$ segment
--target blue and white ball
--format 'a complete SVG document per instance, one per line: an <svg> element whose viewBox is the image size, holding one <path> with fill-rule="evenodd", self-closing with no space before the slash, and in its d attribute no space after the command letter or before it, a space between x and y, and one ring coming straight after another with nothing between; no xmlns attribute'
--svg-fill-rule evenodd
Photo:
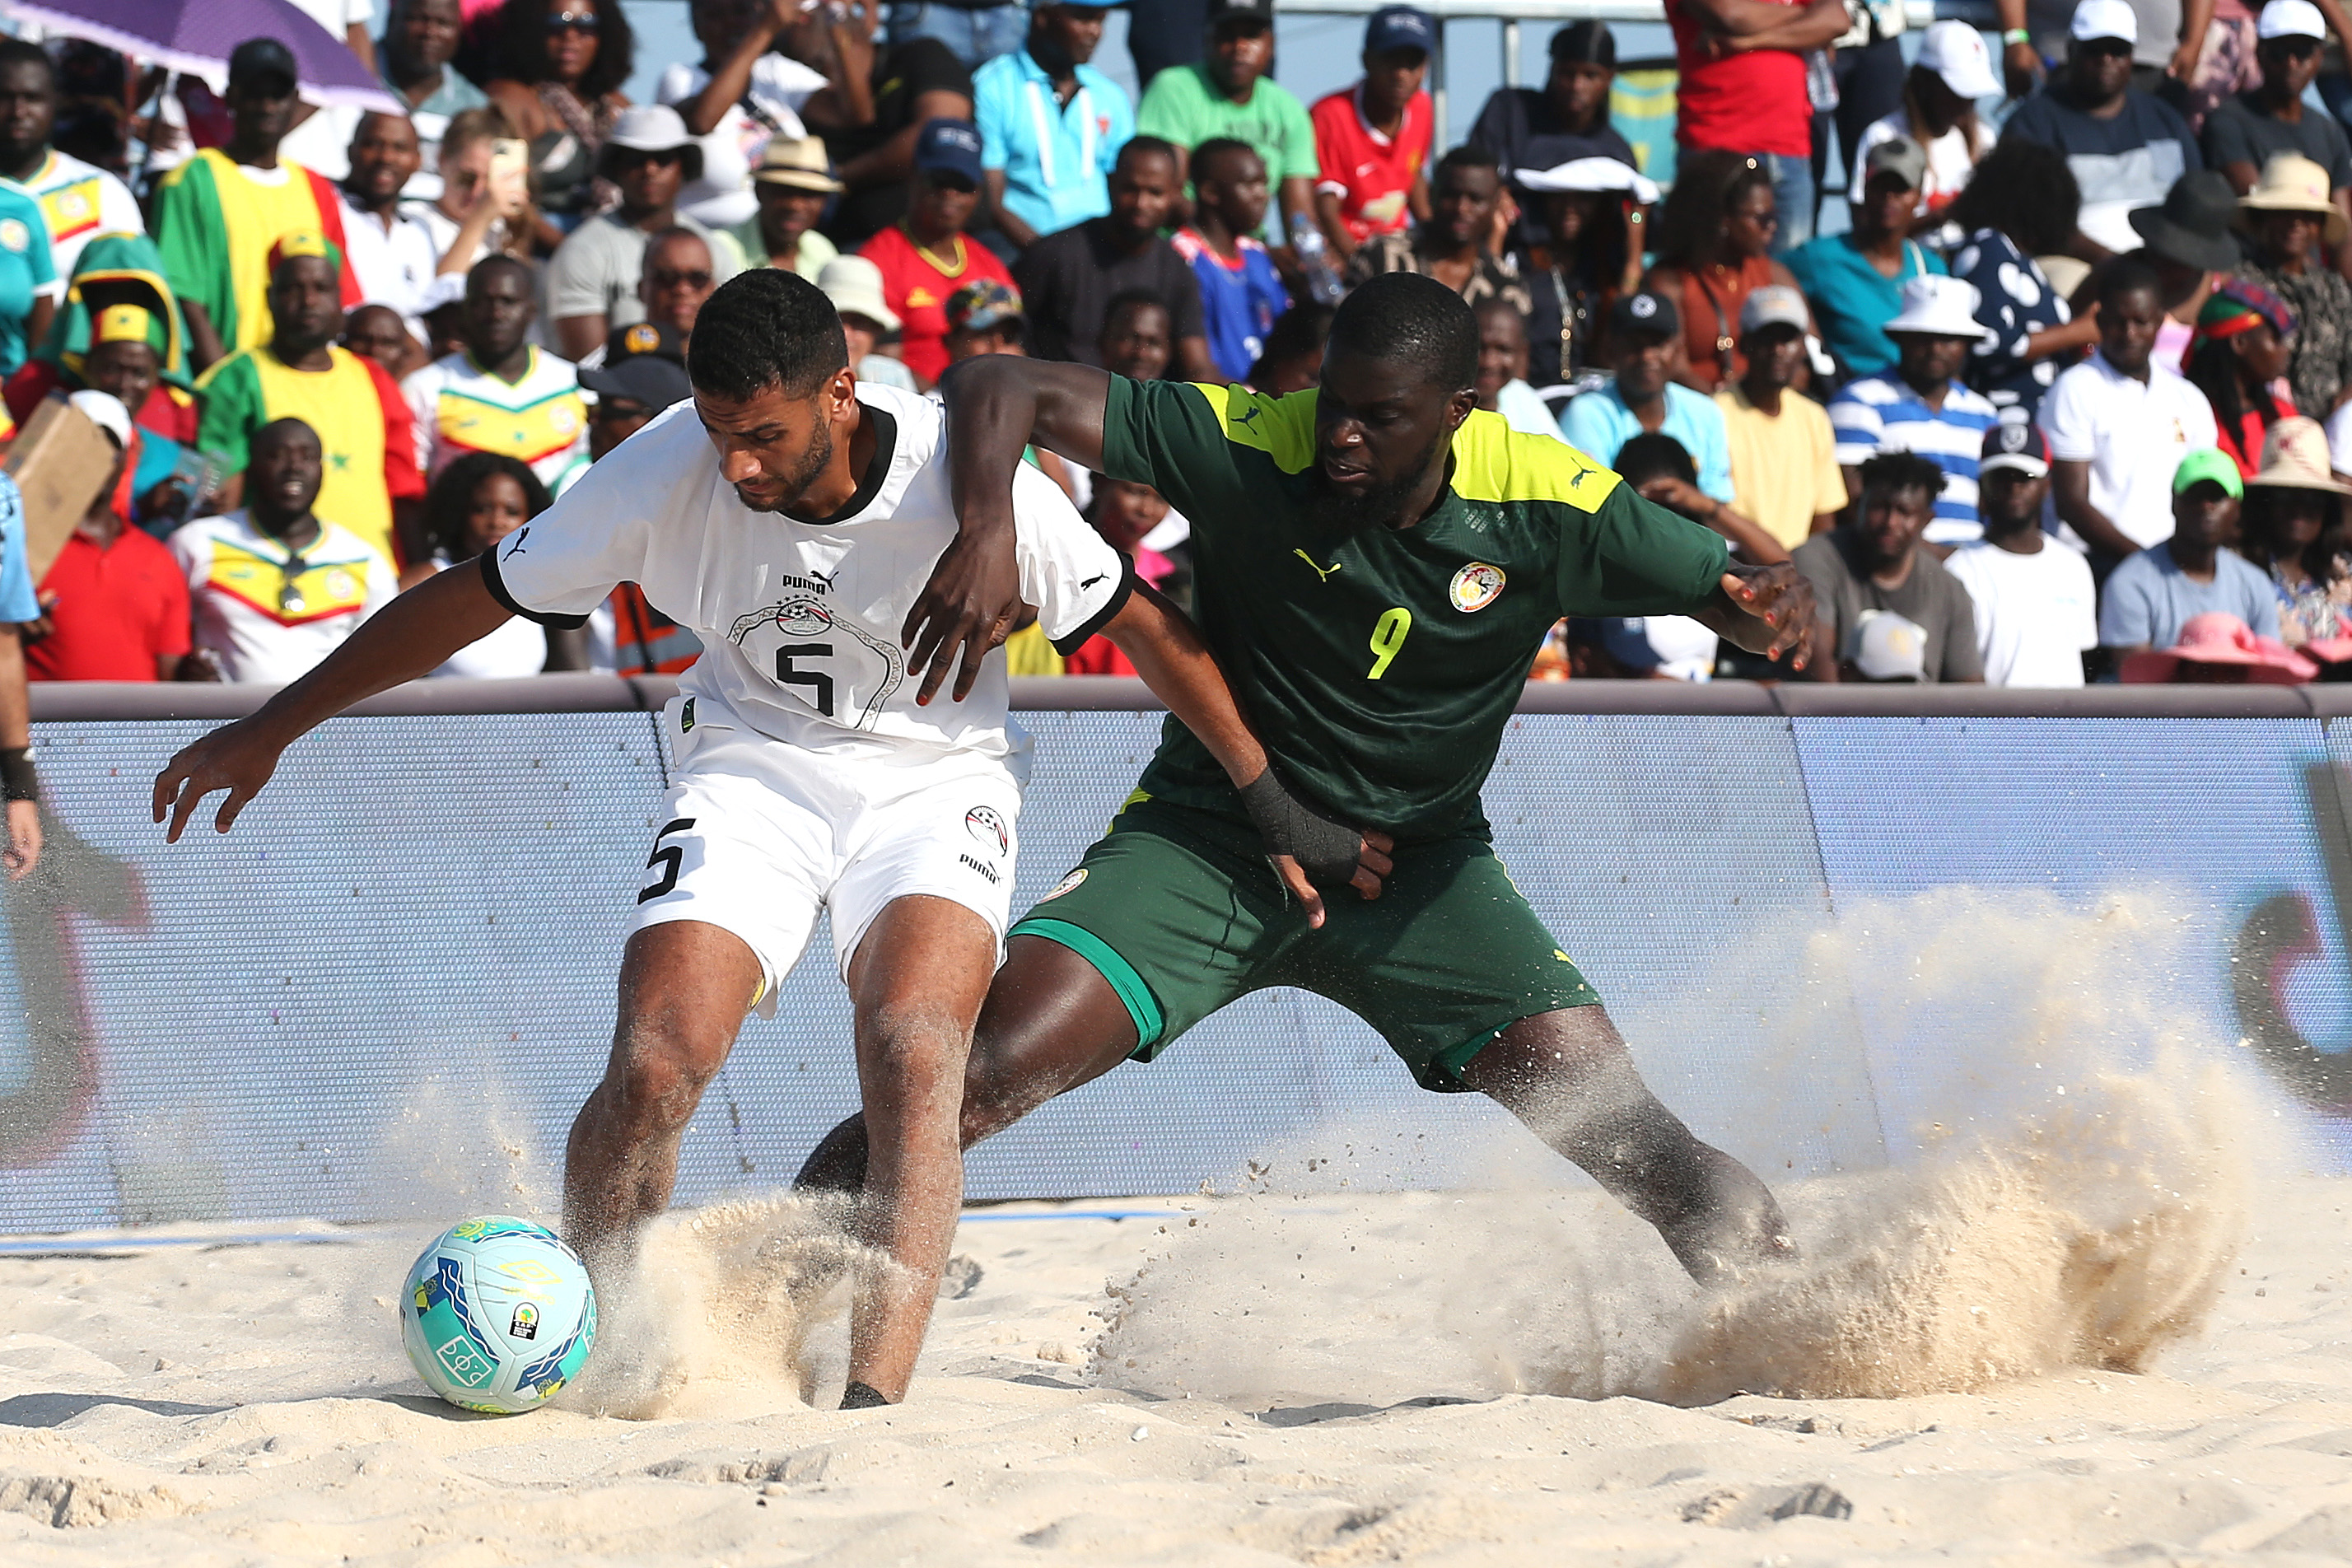
<svg viewBox="0 0 2352 1568"><path fill-rule="evenodd" d="M591 1353L598 1322L594 1292L583 1261L551 1231L520 1218L495 1215L473 1218L453 1226L426 1247L411 1269L400 1303L404 1342L413 1366L428 1387L453 1405L486 1414L530 1412L577 1377Z"/></svg>

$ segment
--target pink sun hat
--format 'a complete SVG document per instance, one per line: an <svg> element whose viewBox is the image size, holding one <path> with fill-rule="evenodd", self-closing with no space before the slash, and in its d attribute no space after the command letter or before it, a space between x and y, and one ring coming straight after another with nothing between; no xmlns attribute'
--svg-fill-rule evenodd
<svg viewBox="0 0 2352 1568"><path fill-rule="evenodd" d="M2249 684L2296 684L2313 679L2318 672L2315 663L2273 639L2256 636L2240 618L2219 611L2193 616L2183 626L2179 642L2171 649L2142 649L2125 658L2119 674L2123 683L2158 684L2174 682L2182 662L2247 667Z"/></svg>

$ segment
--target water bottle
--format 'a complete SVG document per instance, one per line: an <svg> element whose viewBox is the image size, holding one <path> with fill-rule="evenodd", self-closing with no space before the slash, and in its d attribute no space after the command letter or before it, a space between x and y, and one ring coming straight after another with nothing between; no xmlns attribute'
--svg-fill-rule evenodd
<svg viewBox="0 0 2352 1568"><path fill-rule="evenodd" d="M1289 219L1289 233L1295 255L1307 279L1311 299L1319 305L1337 305L1346 291L1336 268L1332 266L1326 240L1315 224L1304 214L1293 213Z"/></svg>

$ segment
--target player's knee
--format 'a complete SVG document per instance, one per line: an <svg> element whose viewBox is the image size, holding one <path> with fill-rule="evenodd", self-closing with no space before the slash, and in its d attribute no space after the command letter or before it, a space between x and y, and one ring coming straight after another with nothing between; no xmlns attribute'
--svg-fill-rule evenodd
<svg viewBox="0 0 2352 1568"><path fill-rule="evenodd" d="M878 1068L887 1080L915 1086L952 1085L963 1073L970 1043L970 1022L928 998L910 997L862 1012L858 1021L858 1048L862 1063L870 1069Z"/></svg>
<svg viewBox="0 0 2352 1568"><path fill-rule="evenodd" d="M658 1024L639 1023L627 1027L607 1080L607 1089L625 1118L651 1132L680 1130L689 1121L701 1096L723 1062L731 1038L709 1037L706 1032Z"/></svg>

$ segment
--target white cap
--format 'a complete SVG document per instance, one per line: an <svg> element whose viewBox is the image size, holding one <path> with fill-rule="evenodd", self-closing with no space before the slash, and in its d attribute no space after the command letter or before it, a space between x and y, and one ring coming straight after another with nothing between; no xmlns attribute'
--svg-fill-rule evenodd
<svg viewBox="0 0 2352 1568"><path fill-rule="evenodd" d="M1926 632L1918 624L1892 611L1866 610L1861 613L1853 638L1850 657L1864 678L1874 681L1921 681L1925 679Z"/></svg>
<svg viewBox="0 0 2352 1568"><path fill-rule="evenodd" d="M1926 31L1916 63L1937 73L1953 92L1969 102L2000 94L2004 88L1993 72L1984 37L1970 23L1948 18L1931 24ZM2274 4L2307 5L2308 0L2273 0Z"/></svg>
<svg viewBox="0 0 2352 1568"><path fill-rule="evenodd" d="M1518 182L1526 189L1537 192L1598 192L1619 191L1629 193L1643 205L1657 203L1661 195L1659 186L1620 160L1601 155L1572 160L1546 169L1519 169L1514 172Z"/></svg>
<svg viewBox="0 0 2352 1568"><path fill-rule="evenodd" d="M126 449L131 446L132 421L123 404L111 395L92 388L73 392L68 399L69 404L111 435L119 447Z"/></svg>
<svg viewBox="0 0 2352 1568"><path fill-rule="evenodd" d="M2126 0L2081 0L2073 15L2069 31L2074 40L2085 41L2113 38L2137 45L2138 27L2136 13Z"/></svg>
<svg viewBox="0 0 2352 1568"><path fill-rule="evenodd" d="M2326 29L2323 15L2310 0L2269 0L2260 13L2257 29L2259 38L2264 40L2285 37L2304 37L2326 42Z"/></svg>
<svg viewBox="0 0 2352 1568"><path fill-rule="evenodd" d="M828 262L820 269L817 285L840 313L859 315L874 321L887 333L901 331L902 321L886 303L883 274L876 263L861 256L844 256Z"/></svg>
<svg viewBox="0 0 2352 1568"><path fill-rule="evenodd" d="M1976 287L1964 279L1928 273L1907 280L1901 289L1901 311L1882 328L1889 335L1905 333L1982 340L1995 335L1976 319L1975 312L1981 297Z"/></svg>

